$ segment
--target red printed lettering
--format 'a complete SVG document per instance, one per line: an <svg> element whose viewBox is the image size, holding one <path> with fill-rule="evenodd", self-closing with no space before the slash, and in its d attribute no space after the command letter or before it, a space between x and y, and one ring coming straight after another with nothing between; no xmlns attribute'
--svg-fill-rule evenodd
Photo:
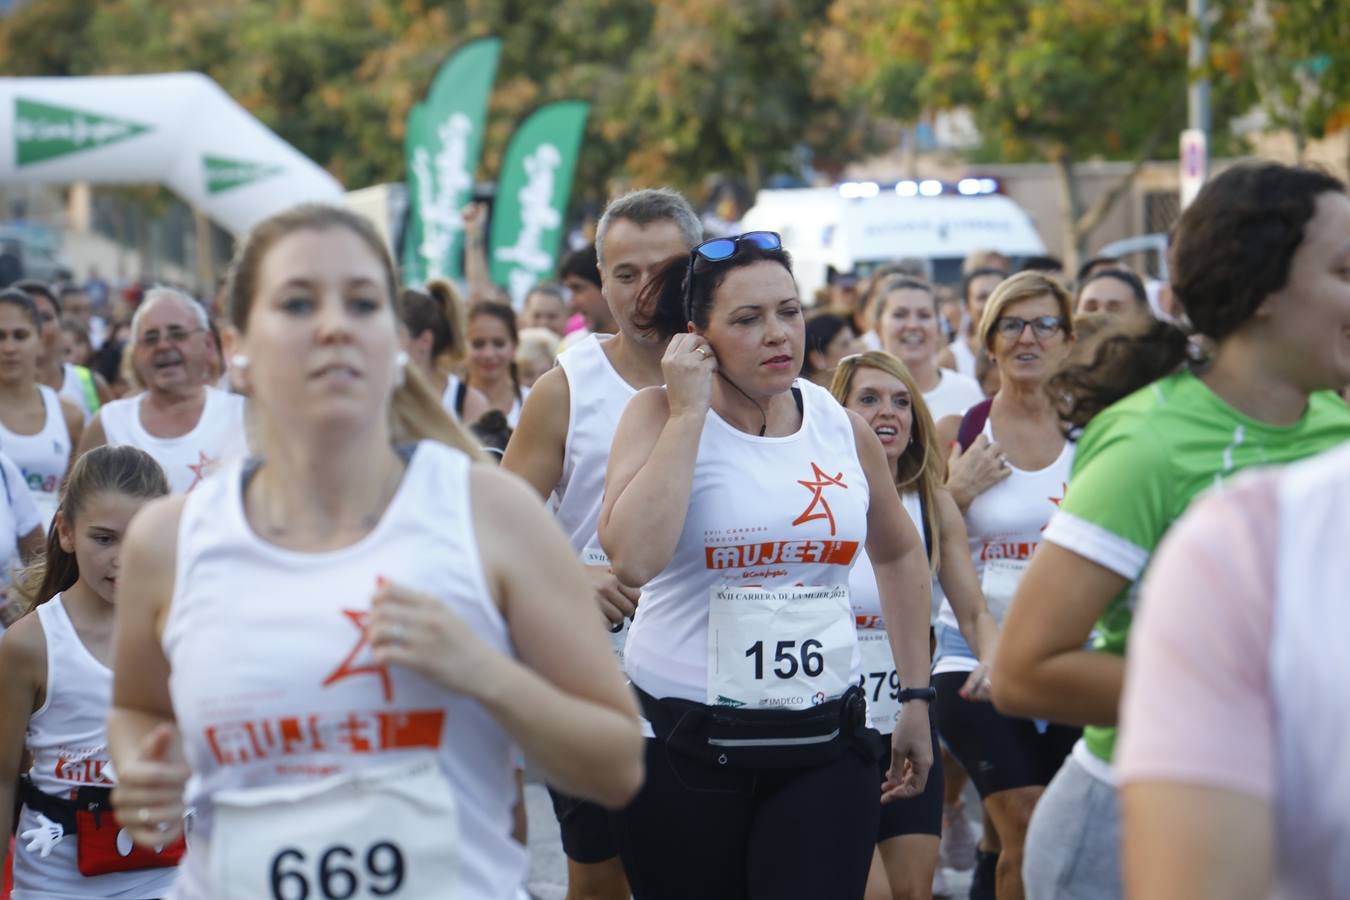
<svg viewBox="0 0 1350 900"><path fill-rule="evenodd" d="M766 543L724 545L705 548L705 567L712 570L735 569L795 563L851 566L861 544L856 541L801 540Z"/></svg>

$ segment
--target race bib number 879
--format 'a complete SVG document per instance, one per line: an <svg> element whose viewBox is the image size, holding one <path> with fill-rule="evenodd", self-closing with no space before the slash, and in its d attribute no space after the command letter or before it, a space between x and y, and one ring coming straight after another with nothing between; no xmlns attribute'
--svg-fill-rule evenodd
<svg viewBox="0 0 1350 900"><path fill-rule="evenodd" d="M839 696L848 685L856 646L855 626L846 586L829 587L749 588L717 588L712 591L709 615L707 704L733 707L803 709Z"/></svg>
<svg viewBox="0 0 1350 900"><path fill-rule="evenodd" d="M453 896L458 873L458 819L453 795L440 769L433 760L307 783L217 793L210 845L211 897L221 900L351 900L370 897L420 900Z"/></svg>

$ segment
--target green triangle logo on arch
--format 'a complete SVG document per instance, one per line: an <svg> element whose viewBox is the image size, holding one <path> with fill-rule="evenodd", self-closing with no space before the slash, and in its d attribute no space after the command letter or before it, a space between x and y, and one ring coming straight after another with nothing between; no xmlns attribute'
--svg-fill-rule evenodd
<svg viewBox="0 0 1350 900"><path fill-rule="evenodd" d="M15 158L18 166L31 165L70 154L94 149L123 141L153 130L152 126L97 113L16 97L14 113Z"/></svg>
<svg viewBox="0 0 1350 900"><path fill-rule="evenodd" d="M285 171L285 167L280 165L271 165L207 155L203 157L204 172L208 193L214 195L278 175Z"/></svg>

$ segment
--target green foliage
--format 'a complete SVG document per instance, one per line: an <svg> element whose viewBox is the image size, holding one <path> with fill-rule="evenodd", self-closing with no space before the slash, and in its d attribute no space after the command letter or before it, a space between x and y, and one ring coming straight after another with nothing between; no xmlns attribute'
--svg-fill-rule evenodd
<svg viewBox="0 0 1350 900"><path fill-rule="evenodd" d="M1186 74L1179 4L1128 0L837 0L831 24L832 43L826 43L827 63L853 73L853 87L876 113L912 120L921 112L969 107L993 155L1002 160L1102 157L1130 158L1159 131L1174 131L1183 126Z"/></svg>
<svg viewBox="0 0 1350 900"><path fill-rule="evenodd" d="M1301 152L1304 141L1350 125L1350 5L1342 0L1263 0L1238 4L1232 0L1221 10L1236 34L1225 60L1229 68L1249 76L1254 93L1273 126L1292 131Z"/></svg>

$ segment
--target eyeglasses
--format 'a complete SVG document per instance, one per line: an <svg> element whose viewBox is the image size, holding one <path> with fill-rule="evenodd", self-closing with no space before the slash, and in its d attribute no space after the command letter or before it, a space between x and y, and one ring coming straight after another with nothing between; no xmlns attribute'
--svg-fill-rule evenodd
<svg viewBox="0 0 1350 900"><path fill-rule="evenodd" d="M767 251L782 250L782 242L779 234L769 231L752 231L735 236L712 239L699 244L691 250L689 264L685 279L684 308L686 321L692 321L692 286L696 263L700 261L708 263L724 262L735 257L740 251L743 244L749 244Z"/></svg>
<svg viewBox="0 0 1350 900"><path fill-rule="evenodd" d="M157 330L148 330L138 338L137 344L152 349L156 348L162 340L176 345L184 343L189 337L204 332L203 328L187 329L179 327L171 327L162 334Z"/></svg>
<svg viewBox="0 0 1350 900"><path fill-rule="evenodd" d="M1049 338L1061 333L1065 326L1065 321L1059 317L1047 315L1028 320L1020 317L1010 316L1000 317L995 324L995 330L998 335L1011 340L1016 340L1020 338L1027 326L1031 328L1036 338Z"/></svg>

